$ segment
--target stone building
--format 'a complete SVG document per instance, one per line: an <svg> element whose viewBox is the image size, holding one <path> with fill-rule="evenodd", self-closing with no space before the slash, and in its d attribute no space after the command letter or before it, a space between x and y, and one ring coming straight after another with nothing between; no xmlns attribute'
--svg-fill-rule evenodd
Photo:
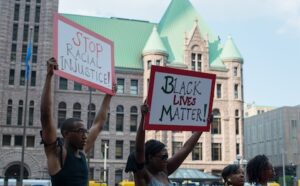
<svg viewBox="0 0 300 186"><path fill-rule="evenodd" d="M191 3L187 0L172 0L159 23L155 23L133 19L96 17L77 15L61 14L67 18L113 41L115 48L115 67L118 92L111 102L108 119L89 159L90 171L90 177L96 180L104 180L104 160L107 164L108 185L112 185L123 179L127 179L132 176L124 173L124 169L128 154L134 149L136 129L140 119L139 108L147 94L147 87L151 65L158 65L202 72L213 73L217 74L213 111L215 118L210 131L203 133L196 147L181 167L197 169L215 174L219 174L225 165L233 162L237 154L243 154L243 59L230 35L223 46L218 36L211 31ZM25 104L25 68L24 61L28 40L30 27L33 27L33 52L29 85L26 122L25 176L32 178L48 178L43 147L39 144L40 119L40 97L46 71L46 61L52 54L52 13L58 10L58 0L47 1L43 0L12 0L0 2L1 7L0 36L1 57L0 70L0 128L0 176L17 176L21 157ZM58 125L67 117L79 117L88 124L92 120L102 101L103 94L76 83L63 78L56 77L54 83L53 102L54 118ZM192 132L149 131L146 138L155 138L164 142L167 146L169 153L172 154L181 147ZM105 144L108 146L106 159L104 154Z"/></svg>

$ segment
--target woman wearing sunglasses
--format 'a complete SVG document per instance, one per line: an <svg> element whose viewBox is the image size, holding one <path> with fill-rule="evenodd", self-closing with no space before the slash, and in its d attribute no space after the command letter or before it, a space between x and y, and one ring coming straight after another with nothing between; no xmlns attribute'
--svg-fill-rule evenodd
<svg viewBox="0 0 300 186"><path fill-rule="evenodd" d="M145 104L141 106L141 112L142 116L136 137L136 148L135 153L130 155L128 159L125 171L126 172L132 171L134 174L135 185L140 186L170 186L172 185L167 177L171 174L179 167L193 149L196 144L202 133L203 132L194 132L190 138L186 141L182 148L171 157L169 158L167 150L165 145L159 141L155 140L150 140L145 143L145 132L143 128L144 121L144 117L149 111L149 107Z"/></svg>

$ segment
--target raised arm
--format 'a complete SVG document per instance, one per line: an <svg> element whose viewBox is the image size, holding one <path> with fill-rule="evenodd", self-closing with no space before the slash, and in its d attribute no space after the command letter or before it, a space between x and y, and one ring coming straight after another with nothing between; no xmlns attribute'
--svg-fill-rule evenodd
<svg viewBox="0 0 300 186"><path fill-rule="evenodd" d="M194 147L197 143L202 133L203 132L194 132L190 138L185 142L182 148L169 159L168 158L168 163L167 167L168 171L168 175L172 174L182 163L186 158L191 151L192 151Z"/></svg>
<svg viewBox="0 0 300 186"><path fill-rule="evenodd" d="M102 104L100 110L99 110L89 131L89 134L87 138L87 143L85 146L85 147L84 151L87 153L90 151L97 137L101 131L104 124L106 120L107 114L112 96L113 95L106 94L102 102ZM114 92L116 92L116 85L114 85L113 88Z"/></svg>
<svg viewBox="0 0 300 186"><path fill-rule="evenodd" d="M40 110L41 114L40 113L41 118L42 130L42 137L44 141L45 144L52 144L56 139L56 128L54 125L53 119L52 102L52 94L51 96L52 90L51 85L53 73L56 68L57 70L57 66L56 59L54 58L50 58L47 62L47 73L41 99L41 106ZM48 156L47 152L46 153Z"/></svg>
<svg viewBox="0 0 300 186"><path fill-rule="evenodd" d="M136 136L136 140L135 159L138 168L134 175L135 184L138 185L143 186L145 185L146 186L149 179L149 175L147 173L145 167L144 169L145 159L145 132L144 127L143 129L145 115L149 112L149 108L148 105L145 104L141 106L141 118L140 122Z"/></svg>

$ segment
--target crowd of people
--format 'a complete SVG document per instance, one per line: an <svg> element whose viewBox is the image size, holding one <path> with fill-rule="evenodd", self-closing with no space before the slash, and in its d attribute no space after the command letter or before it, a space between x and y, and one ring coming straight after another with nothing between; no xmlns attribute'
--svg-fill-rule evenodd
<svg viewBox="0 0 300 186"><path fill-rule="evenodd" d="M86 155L91 149L101 130L106 118L112 95L106 94L102 102L100 109L97 114L90 129L86 129L82 120L73 118L66 119L61 126L61 131L62 139L57 137L55 124L53 120L51 85L53 74L57 67L56 58L50 58L47 62L47 73L41 100L41 118L42 130L41 135L47 160L48 170L53 186L87 186L88 180L88 171L86 159ZM194 132L179 151L176 152L173 156L169 157L165 144L159 141L152 139L145 142L145 132L143 128L144 120L145 115L149 113L150 109L146 102L141 107L141 118L136 137L136 145L135 152L129 155L125 171L134 173L134 181L136 186L170 186L172 185L168 177L171 174L179 167L193 149L201 136L202 132ZM274 176L274 171L271 163L265 155L258 155L249 161L247 165L247 177L249 182L259 186L266 186L267 181ZM238 165L233 164L225 167L222 172L225 185L239 186L243 186L245 182L244 170ZM115 84L112 89L116 92ZM213 121L210 118L209 122Z"/></svg>

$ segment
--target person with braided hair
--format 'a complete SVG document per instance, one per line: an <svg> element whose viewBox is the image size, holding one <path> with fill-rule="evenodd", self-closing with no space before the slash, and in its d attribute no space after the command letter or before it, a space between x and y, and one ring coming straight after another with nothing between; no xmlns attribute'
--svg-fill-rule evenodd
<svg viewBox="0 0 300 186"><path fill-rule="evenodd" d="M223 169L222 173L222 177L224 181L225 185L226 186L243 186L245 182L244 171L239 165L234 164L230 164Z"/></svg>
<svg viewBox="0 0 300 186"><path fill-rule="evenodd" d="M246 170L247 174L247 177L249 182L258 186L267 186L267 182L273 178L275 174L274 168L268 158L264 155L258 155L256 156L248 162Z"/></svg>

